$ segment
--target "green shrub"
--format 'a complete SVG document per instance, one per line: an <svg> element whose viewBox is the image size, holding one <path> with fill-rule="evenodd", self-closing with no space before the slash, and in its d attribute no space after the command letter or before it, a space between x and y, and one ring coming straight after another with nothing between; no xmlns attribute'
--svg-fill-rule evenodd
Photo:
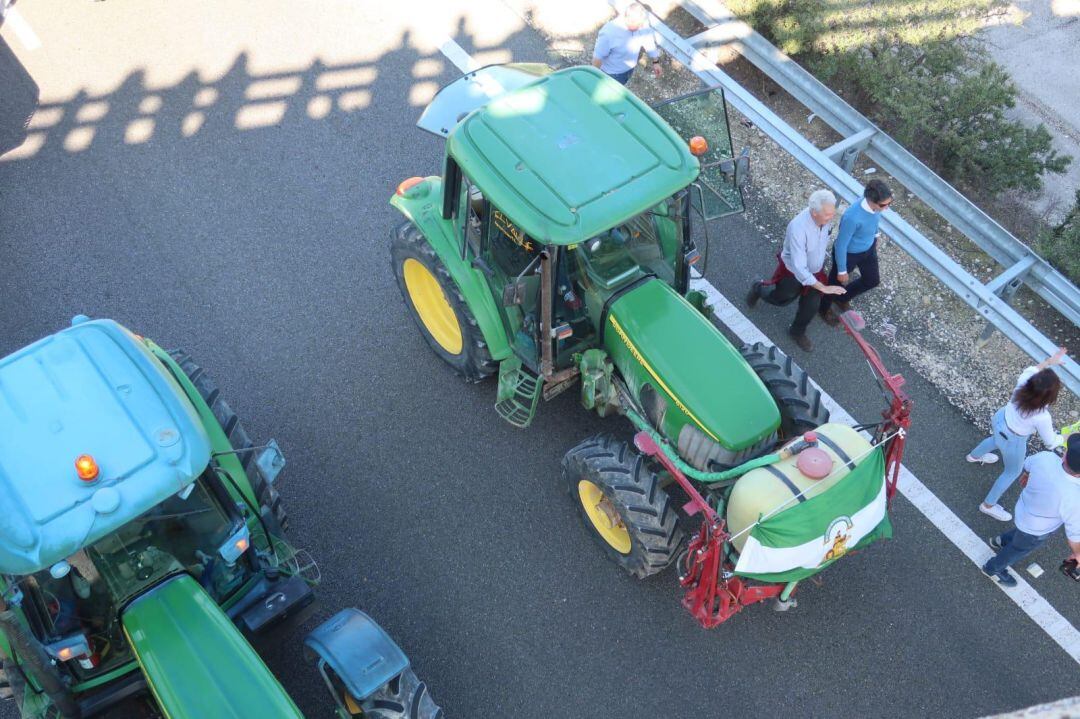
<svg viewBox="0 0 1080 719"><path fill-rule="evenodd" d="M1052 137L1042 124L1031 128L1006 116L1006 111L1015 106L1016 88L1003 68L987 59L981 46L971 46L959 40L933 40L920 45L903 44L893 45L883 40L859 50L830 57L826 72L834 73L833 85L846 86L862 97L865 108L880 126L951 182L989 198L1009 189L1033 191L1041 189L1043 173L1064 171L1072 158L1060 155L1052 148Z"/></svg>
<svg viewBox="0 0 1080 719"><path fill-rule="evenodd" d="M1075 204L1060 224L1041 234L1036 242L1036 250L1046 259L1054 265L1074 282L1080 283L1080 190L1077 190L1075 200Z"/></svg>
<svg viewBox="0 0 1080 719"><path fill-rule="evenodd" d="M1072 158L1060 155L1051 147L1051 136L1044 126L1029 127L1006 116L1006 111L1015 106L1016 89L1006 72L987 57L981 46L968 40L1001 4L995 0L903 0L887 3L853 3L849 0L729 0L730 6L786 52L797 56L810 70L948 180L988 199L1007 189L1039 190L1044 172L1063 172Z"/></svg>

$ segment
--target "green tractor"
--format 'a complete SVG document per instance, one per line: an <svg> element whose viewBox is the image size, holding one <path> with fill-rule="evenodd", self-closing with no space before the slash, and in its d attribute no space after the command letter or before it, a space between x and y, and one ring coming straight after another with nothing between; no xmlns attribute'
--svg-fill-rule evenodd
<svg viewBox="0 0 1080 719"><path fill-rule="evenodd" d="M390 203L406 217L391 239L392 268L418 327L435 352L469 382L498 374L496 413L518 427L528 427L540 403L579 383L582 404L603 417L620 413L632 420L639 433L632 444L605 434L585 440L563 458L563 477L586 526L610 558L639 578L678 562L687 605L705 626L713 626L751 602L775 596L781 609L792 605L794 585L846 553L890 533L885 503L895 488L910 403L858 332L853 315L843 324L867 354L890 395L890 407L868 439L851 427L831 423L820 394L803 371L775 347L759 344L735 348L720 331L702 292L692 290L693 273L708 263L707 220L743 210L741 186L749 158L734 153L721 91L699 92L650 106L593 67L552 70L544 65L487 66L443 88L420 117L419 126L447 139L443 175L409 178L400 184ZM705 521L686 547L684 526L698 513ZM806 514L814 514L795 535L783 533ZM796 538L805 555L782 551ZM694 229L705 237L701 247L694 241Z"/></svg>
<svg viewBox="0 0 1080 719"><path fill-rule="evenodd" d="M90 717L96 715L209 719L213 717L301 717L296 706L250 644L282 620L299 621L311 610L318 569L306 552L295 550L286 538L288 520L273 482L285 461L274 440L257 448L207 373L182 351L169 352L113 322L77 316L69 327L0 360L0 492L5 510L0 515L0 689L26 719ZM309 634L305 648L333 695L338 717L433 719L442 715L402 651L373 620L357 610L347 608Z"/></svg>

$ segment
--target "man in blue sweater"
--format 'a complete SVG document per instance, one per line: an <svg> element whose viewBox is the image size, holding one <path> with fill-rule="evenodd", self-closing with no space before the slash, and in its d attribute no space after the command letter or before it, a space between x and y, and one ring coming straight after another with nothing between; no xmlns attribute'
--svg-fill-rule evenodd
<svg viewBox="0 0 1080 719"><path fill-rule="evenodd" d="M841 300L832 295L823 295L819 312L825 323L835 326L839 320L831 310L834 301L841 311L846 311L853 298L879 285L879 267L876 240L881 213L892 204L892 191L883 181L874 179L865 186L863 199L859 203L849 207L842 216L833 249L833 261L827 284L834 285L838 283L845 286L847 291ZM859 278L851 283L848 274L856 267L859 271Z"/></svg>

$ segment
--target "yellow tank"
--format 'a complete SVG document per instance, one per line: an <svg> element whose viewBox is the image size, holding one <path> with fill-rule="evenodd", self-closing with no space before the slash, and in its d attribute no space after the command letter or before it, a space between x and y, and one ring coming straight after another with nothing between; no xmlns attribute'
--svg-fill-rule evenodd
<svg viewBox="0 0 1080 719"><path fill-rule="evenodd" d="M796 505L795 495L800 492L808 499L820 494L848 474L850 470L849 461L864 461L872 445L868 441L848 425L828 423L815 430L819 438L817 447L831 460L831 472L823 479L813 479L798 468L799 454L764 467L757 468L740 477L733 488L727 506L727 525L729 533L736 535L758 520L760 516L771 513L786 502L785 510ZM733 540L734 549L741 552L749 535L749 531ZM809 456L803 458L804 466L809 470L807 463ZM818 454L819 465L825 459Z"/></svg>

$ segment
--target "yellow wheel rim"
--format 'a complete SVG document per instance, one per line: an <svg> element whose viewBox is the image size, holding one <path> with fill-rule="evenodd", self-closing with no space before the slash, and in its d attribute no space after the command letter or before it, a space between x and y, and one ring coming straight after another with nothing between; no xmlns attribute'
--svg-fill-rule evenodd
<svg viewBox="0 0 1080 719"><path fill-rule="evenodd" d="M626 527L614 506L603 492L599 486L587 480L580 480L578 486L579 499L594 528L611 547L622 554L629 554L631 547L631 537Z"/></svg>
<svg viewBox="0 0 1080 719"><path fill-rule="evenodd" d="M453 355L461 354L463 345L462 334L456 313L435 277L427 267L418 260L407 258L403 265L403 275L408 293L415 309L428 332L445 351Z"/></svg>

